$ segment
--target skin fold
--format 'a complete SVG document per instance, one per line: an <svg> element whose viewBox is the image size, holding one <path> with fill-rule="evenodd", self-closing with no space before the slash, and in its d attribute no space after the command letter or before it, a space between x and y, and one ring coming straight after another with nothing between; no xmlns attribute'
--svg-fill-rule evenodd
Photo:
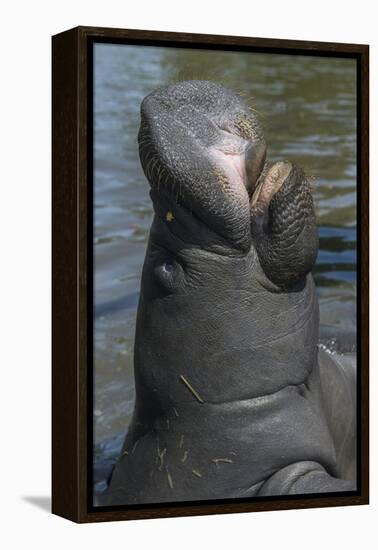
<svg viewBox="0 0 378 550"><path fill-rule="evenodd" d="M151 197L155 212L144 263L136 327L134 366L136 401L133 419L119 460L112 474L107 498L109 504L129 504L355 490L355 420L354 365L319 351L319 309L311 271L318 251L318 234L310 187L302 169L288 162L267 163L265 140L255 115L237 94L217 84L205 81L184 81L158 90L143 99L139 140L141 162L151 188Z"/></svg>

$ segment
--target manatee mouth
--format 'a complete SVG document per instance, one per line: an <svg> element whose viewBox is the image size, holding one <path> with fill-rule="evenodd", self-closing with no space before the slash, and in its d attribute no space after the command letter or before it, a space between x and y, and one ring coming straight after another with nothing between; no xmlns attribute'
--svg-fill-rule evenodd
<svg viewBox="0 0 378 550"><path fill-rule="evenodd" d="M227 181L230 182L234 181L234 187L241 186L245 188L248 194L251 213L251 217L257 215L260 210L267 209L274 195L278 192L289 176L292 167L290 163L286 162L278 162L269 168L266 162L266 145L264 141L253 142L242 139L238 136L230 134L234 139L233 146L227 145L222 149L222 146L216 147L210 153L217 164L217 170L227 176Z"/></svg>
<svg viewBox="0 0 378 550"><path fill-rule="evenodd" d="M257 142L242 140L235 135L236 144L234 148L229 147L215 147L210 153L214 159L220 171L224 173L229 181L235 180L235 186L240 185L244 186L250 198L252 197L256 189L258 181L265 165L266 153L266 147L265 142L261 141Z"/></svg>

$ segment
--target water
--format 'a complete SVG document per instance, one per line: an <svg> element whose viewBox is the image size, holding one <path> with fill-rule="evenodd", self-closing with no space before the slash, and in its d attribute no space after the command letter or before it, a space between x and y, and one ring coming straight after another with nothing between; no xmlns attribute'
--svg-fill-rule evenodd
<svg viewBox="0 0 378 550"><path fill-rule="evenodd" d="M97 44L95 48L94 77L95 140L94 167L95 346L94 436L96 447L95 457L101 461L119 448L131 418L134 397L132 356L136 311L141 271L152 213L147 184L139 162L137 142L140 104L144 96L158 87L181 79L200 78L218 81L241 93L257 112L265 133L270 161L286 159L301 165L312 179L320 233L320 249L314 273L319 295L322 328L336 334L346 331L353 335L356 324L356 68L354 60L345 59L259 54Z"/></svg>

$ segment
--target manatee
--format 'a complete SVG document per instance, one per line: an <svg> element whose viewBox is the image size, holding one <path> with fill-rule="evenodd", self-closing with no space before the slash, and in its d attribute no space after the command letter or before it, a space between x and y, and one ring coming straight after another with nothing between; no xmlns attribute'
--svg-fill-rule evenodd
<svg viewBox="0 0 378 550"><path fill-rule="evenodd" d="M256 116L239 95L213 81L183 81L154 91L142 101L139 137L140 160L149 183L154 213L143 269L136 325L134 362L136 399L133 419L108 487L107 504L115 505L356 491L356 445L355 362L352 356L332 355L319 348L319 308L312 273L318 250L318 236L314 206L309 182L301 168L287 161L268 163L266 142Z"/></svg>

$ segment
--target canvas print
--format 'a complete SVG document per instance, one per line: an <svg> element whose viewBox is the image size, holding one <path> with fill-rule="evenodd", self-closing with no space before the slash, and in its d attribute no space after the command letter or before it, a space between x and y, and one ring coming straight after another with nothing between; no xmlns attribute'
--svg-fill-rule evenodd
<svg viewBox="0 0 378 550"><path fill-rule="evenodd" d="M349 493L357 490L356 365L357 226L356 157L356 60L347 58L95 43L93 67L94 193L93 215L94 299L93 446L93 506L117 506L307 495Z"/></svg>

